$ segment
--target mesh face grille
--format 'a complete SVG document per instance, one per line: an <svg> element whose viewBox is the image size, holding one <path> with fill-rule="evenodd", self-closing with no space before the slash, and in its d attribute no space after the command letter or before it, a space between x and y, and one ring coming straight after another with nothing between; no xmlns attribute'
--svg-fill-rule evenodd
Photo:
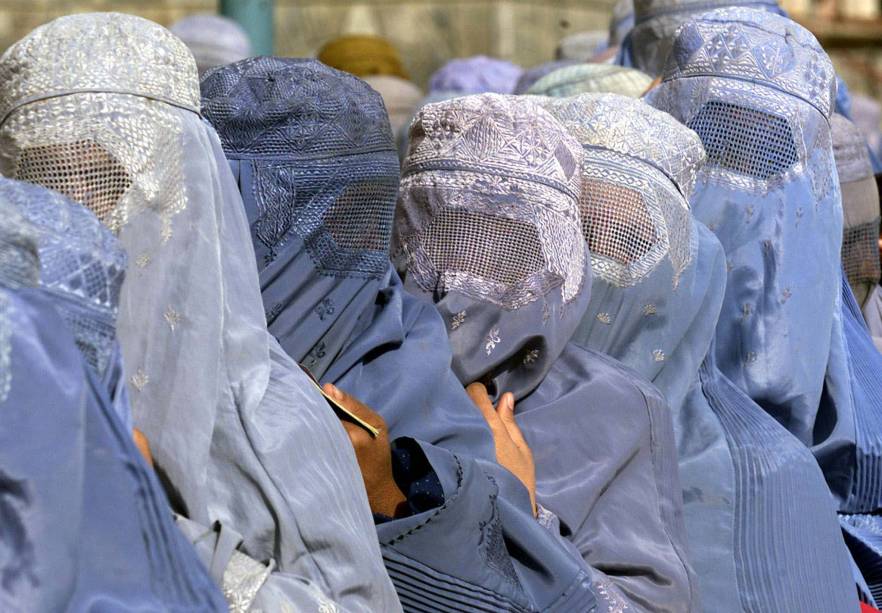
<svg viewBox="0 0 882 613"><path fill-rule="evenodd" d="M106 222L120 199L133 183L125 168L108 151L92 140L83 140L72 142L23 148L18 165L17 178L29 182L39 184L59 192L84 205L95 213L102 222Z"/></svg>
<svg viewBox="0 0 882 613"><path fill-rule="evenodd" d="M869 222L843 229L842 261L849 282L854 285L864 282L878 283L880 279L880 258L878 244L880 224L880 220L877 218Z"/></svg>
<svg viewBox="0 0 882 613"><path fill-rule="evenodd" d="M582 228L592 254L603 255L627 266L643 258L658 241L653 221L650 217L642 195L638 191L610 183L598 181L584 181L580 204L582 215Z"/></svg>
<svg viewBox="0 0 882 613"><path fill-rule="evenodd" d="M523 282L530 275L544 270L546 265L541 242L535 226L526 222L459 208L448 208L440 211L422 233L421 243L436 270L441 274L452 271L468 273L509 286Z"/></svg>
<svg viewBox="0 0 882 613"><path fill-rule="evenodd" d="M388 251L395 208L389 204L395 200L397 193L397 183L384 183L372 182L354 184L346 187L342 193L324 215L323 224L339 247L354 251Z"/></svg>
<svg viewBox="0 0 882 613"><path fill-rule="evenodd" d="M115 340L115 331L113 323L104 321L78 307L61 304L59 308L60 313L74 337L75 343L85 360L99 376L103 376L109 364Z"/></svg>
<svg viewBox="0 0 882 613"><path fill-rule="evenodd" d="M707 102L686 125L699 135L705 147L708 164L761 180L768 180L784 173L797 162L799 158L793 135L787 120L781 117L754 109L721 101L713 100Z"/></svg>

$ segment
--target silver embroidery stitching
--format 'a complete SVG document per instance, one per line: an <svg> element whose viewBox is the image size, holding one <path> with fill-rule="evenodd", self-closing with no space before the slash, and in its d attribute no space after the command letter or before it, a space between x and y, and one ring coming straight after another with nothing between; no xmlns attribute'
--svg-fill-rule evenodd
<svg viewBox="0 0 882 613"><path fill-rule="evenodd" d="M237 551L234 551L224 571L222 583L223 593L229 605L231 613L247 613L250 609L253 602L258 592L270 575L271 568Z"/></svg>

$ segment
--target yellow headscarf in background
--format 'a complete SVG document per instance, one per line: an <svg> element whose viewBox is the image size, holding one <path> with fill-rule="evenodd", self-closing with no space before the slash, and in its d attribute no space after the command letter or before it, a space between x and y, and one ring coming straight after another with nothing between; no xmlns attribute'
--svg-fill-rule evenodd
<svg viewBox="0 0 882 613"><path fill-rule="evenodd" d="M318 54L318 60L327 65L360 77L375 75L388 75L408 79L397 50L390 42L383 38L371 35L346 35L333 40L325 44Z"/></svg>

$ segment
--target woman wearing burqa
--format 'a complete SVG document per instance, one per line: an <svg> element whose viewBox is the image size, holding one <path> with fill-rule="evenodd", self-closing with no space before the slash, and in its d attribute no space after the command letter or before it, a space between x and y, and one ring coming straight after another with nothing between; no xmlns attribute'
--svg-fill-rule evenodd
<svg viewBox="0 0 882 613"><path fill-rule="evenodd" d="M880 261L878 244L880 225L879 193L873 173L864 137L855 124L839 114L831 116L831 128L834 156L842 194L843 222L842 262L845 274L857 303L862 310L868 328L877 346L882 348L882 289L880 285Z"/></svg>
<svg viewBox="0 0 882 613"><path fill-rule="evenodd" d="M728 9L702 15L682 28L674 44L671 62L662 84L651 93L652 103L693 128L704 142L709 162L699 178L691 200L695 215L709 225L725 247L730 274L722 314L716 330L716 357L723 373L814 452L842 514L869 514L882 508L880 461L882 457L882 419L878 410L882 395L878 380L882 359L873 345L842 271L841 256L843 217L829 124L836 93L835 76L831 62L811 33L785 18L750 9ZM715 39L742 50L730 59Z"/></svg>
<svg viewBox="0 0 882 613"><path fill-rule="evenodd" d="M773 610L828 611L853 609L857 604L849 563L827 487L811 452L719 373L710 348L725 289L725 266L722 246L709 230L692 219L686 198L706 156L697 135L671 118L639 101L611 95L590 95L552 102L547 106L585 146L581 208L584 235L591 251L594 276L591 301L572 342L609 354L638 371L662 389L673 410L690 558L698 576L701 596L706 610L763 612ZM800 521L792 521L793 508L800 508Z"/></svg>
<svg viewBox="0 0 882 613"><path fill-rule="evenodd" d="M278 347L266 331L243 206L215 134L200 118L196 65L186 46L158 25L137 17L109 13L62 17L35 30L0 57L0 164L3 174L52 187L86 206L116 234L132 265L121 290L118 328L136 426L146 434L173 507L193 524L182 524L201 545L216 545L206 555L235 609L334 606L346 610L397 610L397 599L383 567L356 458L340 422L303 372ZM238 551L260 562L245 564Z"/></svg>
<svg viewBox="0 0 882 613"><path fill-rule="evenodd" d="M531 99L486 95L430 105L421 110L411 128L411 148L405 163L396 222L396 239L408 269L404 286L427 302L433 302L445 321L453 353L453 369L462 382L481 381L497 399L505 391L515 396L517 421L535 455L538 503L559 517L561 528L595 571L594 582L601 610L686 611L698 609L698 597L685 553L680 492L670 414L659 392L609 357L568 344L589 300L591 265L578 218L580 151L573 151L563 127Z"/></svg>
<svg viewBox="0 0 882 613"><path fill-rule="evenodd" d="M111 234L84 208L40 187L2 179L0 183L0 404L4 418L0 427L0 561L0 604L5 611L81 610L111 606L133 610L226 611L224 600L190 545L174 526L163 491L132 440L132 433L115 412L111 399L115 366L114 319L126 258Z"/></svg>
<svg viewBox="0 0 882 613"><path fill-rule="evenodd" d="M433 307L405 293L388 257L399 177L398 159L382 100L364 82L312 60L256 58L211 71L202 82L204 114L218 131L241 192L250 223L269 329L289 355L309 368L317 378L359 398L382 416L391 437L397 485L407 500L397 511L376 519L385 562L406 607L441 609L585 610L595 599L584 562L563 543L534 520L529 492L515 476L497 463L493 435L452 371L444 325Z"/></svg>

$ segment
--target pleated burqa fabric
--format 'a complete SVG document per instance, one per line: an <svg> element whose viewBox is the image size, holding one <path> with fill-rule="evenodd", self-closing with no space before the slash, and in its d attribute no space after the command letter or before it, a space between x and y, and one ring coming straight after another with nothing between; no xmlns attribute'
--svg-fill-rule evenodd
<svg viewBox="0 0 882 613"><path fill-rule="evenodd" d="M574 342L618 358L662 389L673 410L690 558L697 574L704 611L763 611L780 609L814 611L849 610L857 605L849 563L828 489L811 453L720 373L714 361L712 342L725 288L724 252L718 240L701 224L692 219L686 198L706 158L697 134L640 101L609 95L588 95L552 102L550 108L584 145L582 214L583 230L591 252L594 279L589 307L575 334ZM794 507L800 509L799 522L791 521Z"/></svg>
<svg viewBox="0 0 882 613"><path fill-rule="evenodd" d="M381 99L364 82L310 60L260 58L213 71L202 82L204 114L217 128L242 193L251 228L269 329L289 355L304 364L323 382L331 382L368 404L384 418L395 445L405 438L416 442L442 489L443 499L426 508L412 508L411 516L381 521L377 528L386 564L406 608L440 610L462 608L481 610L585 610L595 598L582 561L567 544L534 521L526 488L496 462L491 431L452 371L444 325L434 307L405 292L388 256L399 177L397 156Z"/></svg>
<svg viewBox="0 0 882 613"><path fill-rule="evenodd" d="M207 530L217 522L242 542L241 553L269 564L241 565L228 547L226 558L208 558L233 607L246 609L266 586L286 586L270 608L335 606L347 610L396 610L398 603L381 561L363 483L351 445L337 417L306 376L267 333L242 202L215 133L200 117L196 65L184 44L154 22L113 12L63 17L42 26L11 47L0 61L3 83L0 94L0 164L3 174L54 188L90 209L118 238L132 265L122 286L118 325L135 423L151 443L157 467L175 510Z"/></svg>
<svg viewBox="0 0 882 613"><path fill-rule="evenodd" d="M0 570L0 606L6 611L92 610L107 607L127 610L226 611L225 601L188 542L176 528L161 487L134 444L130 427L126 427L115 411L103 371L113 360L113 319L126 258L109 232L83 207L40 187L2 179L0 185L0 402L3 418L0 428Z"/></svg>
<svg viewBox="0 0 882 613"><path fill-rule="evenodd" d="M670 414L659 392L616 361L568 342L588 303L591 266L578 219L581 148L557 122L532 99L485 95L430 105L421 110L411 128L411 149L405 161L396 225L396 241L407 267L405 286L426 301L434 303L445 322L453 355L453 369L462 382L482 381L495 399L507 391L516 397L516 416L536 459L538 502L559 518L561 528L590 567L600 610L690 611L697 607L697 596L683 542L682 515Z"/></svg>

